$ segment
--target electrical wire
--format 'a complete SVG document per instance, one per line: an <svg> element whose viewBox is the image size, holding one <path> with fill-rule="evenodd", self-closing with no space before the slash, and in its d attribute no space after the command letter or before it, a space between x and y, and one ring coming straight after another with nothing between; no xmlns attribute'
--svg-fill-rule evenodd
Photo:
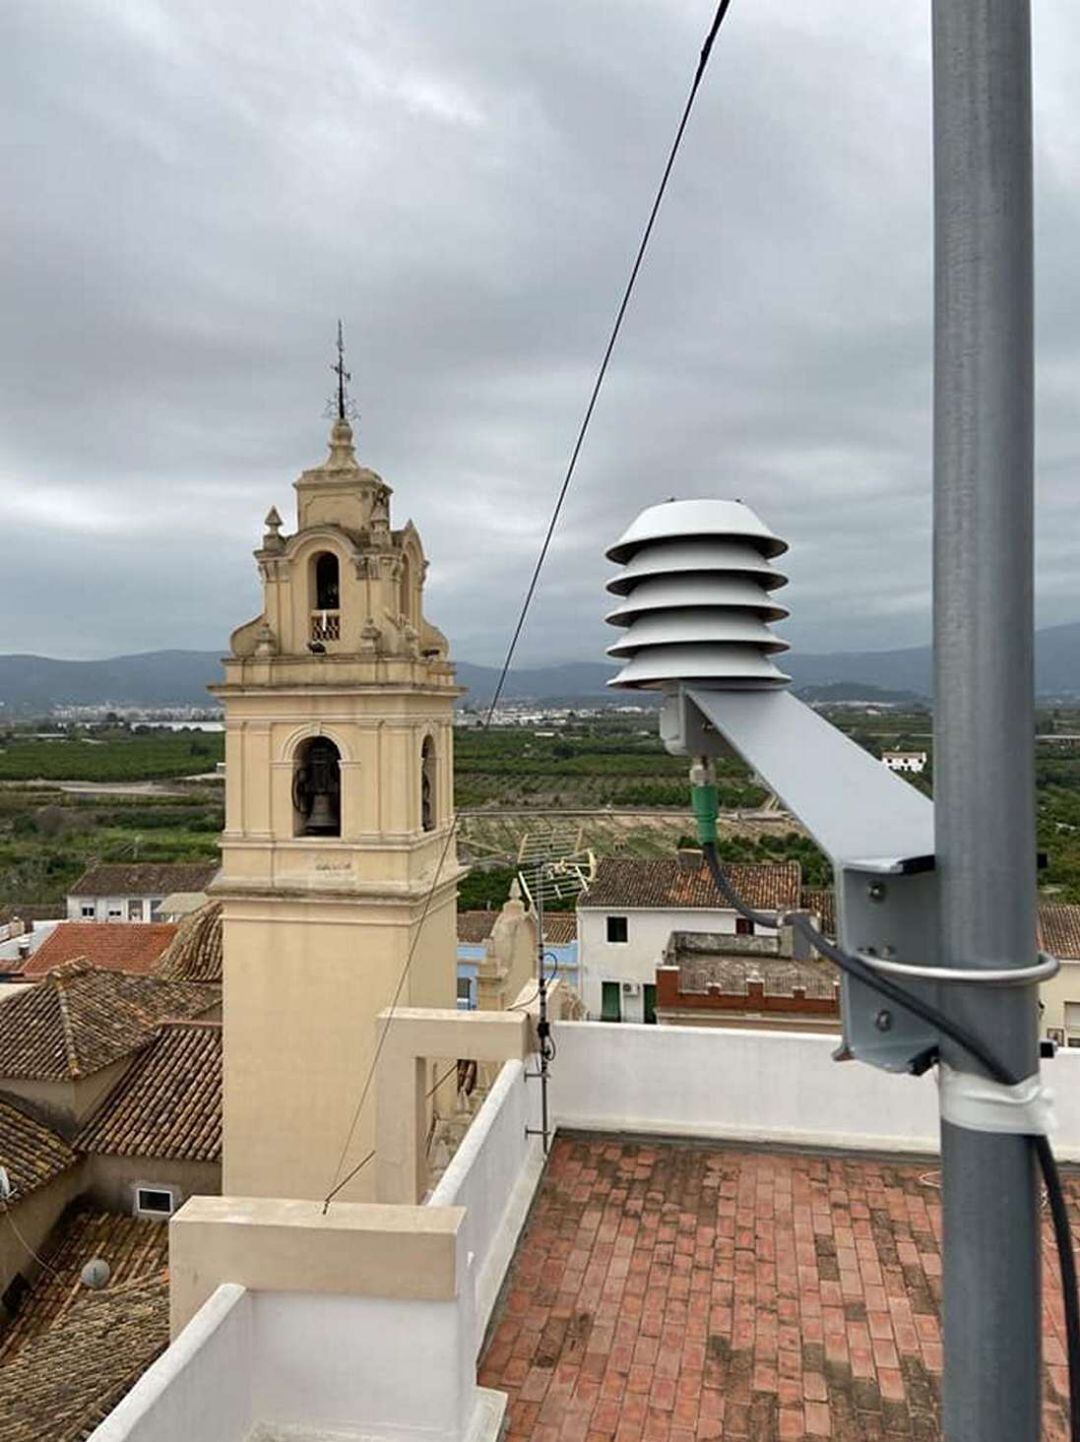
<svg viewBox="0 0 1080 1442"><path fill-rule="evenodd" d="M60 1274L54 1266L40 1255L31 1245L20 1230L15 1221L10 1198L5 1198L2 1205L2 1209L15 1236L19 1242L32 1259L44 1270L51 1274L55 1278L59 1278Z"/></svg>
<svg viewBox="0 0 1080 1442"><path fill-rule="evenodd" d="M720 27L730 7L731 0L720 0L700 53L693 80L614 321L543 540L481 729L490 729L528 615L597 402L680 146ZM417 943L425 921L450 847L457 833L457 818L452 823L391 1001L387 1021L380 1034L334 1174L334 1180L322 1203L324 1216L330 1202L371 1158L370 1154L342 1178L340 1173L369 1094L378 1062L414 957Z"/></svg>
<svg viewBox="0 0 1080 1442"><path fill-rule="evenodd" d="M720 0L702 49L689 93L613 324L545 534L492 698L489 715L493 713L503 690L551 544L606 374L669 180L717 35L732 0Z"/></svg>
<svg viewBox="0 0 1080 1442"><path fill-rule="evenodd" d="M982 1039L927 1002L891 982L859 958L826 938L805 916L798 913L780 917L755 910L746 904L722 869L714 842L705 842L701 849L717 891L739 915L752 923L772 929L784 924L792 926L826 959L885 998L907 1009L956 1043L996 1081L1011 1087L1023 1080L1002 1063ZM1076 1262L1067 1205L1056 1160L1046 1136L1029 1136L1044 1181L1060 1267L1069 1371L1070 1435L1072 1442L1080 1442L1080 1306Z"/></svg>

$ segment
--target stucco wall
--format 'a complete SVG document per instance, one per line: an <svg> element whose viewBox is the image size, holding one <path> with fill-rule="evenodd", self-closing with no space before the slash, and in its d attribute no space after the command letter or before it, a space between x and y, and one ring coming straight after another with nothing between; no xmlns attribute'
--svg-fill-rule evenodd
<svg viewBox="0 0 1080 1442"><path fill-rule="evenodd" d="M26 1101L36 1114L70 1138L123 1075L138 1053L134 1053L88 1076L66 1081L40 1081L20 1078L0 1077L0 1089Z"/></svg>
<svg viewBox="0 0 1080 1442"><path fill-rule="evenodd" d="M579 988L589 1016L596 1019L601 1015L602 981L655 983L655 972L672 931L687 931L731 934L735 932L735 915L733 911L634 909L613 908L605 910L578 908ZM627 917L627 943L610 943L606 940L608 915ZM624 1020L641 1020L641 997L634 1002L628 999L624 1006Z"/></svg>
<svg viewBox="0 0 1080 1442"><path fill-rule="evenodd" d="M232 1195L322 1198L330 1188L370 1064L376 1038L375 1017L393 998L423 906L422 897L407 904L344 899L340 902L266 899L260 902L225 903L224 1086L224 1190ZM452 1008L455 1004L455 888L452 882L433 900L417 942L401 1004ZM364 1156L374 1144L374 1095L370 1095L357 1125L342 1171ZM340 1195L343 1200L364 1200L374 1196L374 1174L369 1166Z"/></svg>
<svg viewBox="0 0 1080 1442"><path fill-rule="evenodd" d="M920 1078L888 1073L860 1063L831 1060L840 1036L712 1028L665 1027L559 1022L553 1027L559 1053L551 1074L552 1112L561 1127L894 1152L936 1153L939 1135L937 1086L932 1072ZM1055 1099L1057 1130L1053 1139L1056 1154L1063 1160L1080 1161L1080 1051L1069 1050L1044 1064L1043 1076Z"/></svg>
<svg viewBox="0 0 1080 1442"><path fill-rule="evenodd" d="M33 1250L40 1253L48 1235L66 1206L81 1190L82 1164L76 1164L49 1184L34 1191L17 1203L13 1210L13 1218L19 1232ZM7 1221L0 1221L0 1294L4 1293L18 1272L30 1282L39 1273L40 1267Z"/></svg>
<svg viewBox="0 0 1080 1442"><path fill-rule="evenodd" d="M153 911L163 900L162 896L129 895L104 897L69 895L67 899L67 918L73 920L96 920L101 921L114 920L146 922L153 920ZM83 906L94 907L94 916L84 916ZM138 913L134 916L129 916L129 906L134 902Z"/></svg>
<svg viewBox="0 0 1080 1442"><path fill-rule="evenodd" d="M189 1197L221 1194L221 1168L219 1163L115 1156L97 1154L87 1158L84 1184L92 1200L107 1210L131 1215L134 1211L135 1190L138 1185L168 1186L178 1193L176 1207L182 1205Z"/></svg>
<svg viewBox="0 0 1080 1442"><path fill-rule="evenodd" d="M1044 1036L1050 1028L1065 1029L1065 1006L1067 1002L1080 1005L1080 960L1063 960L1058 975L1040 987L1040 999L1045 1007L1039 1025Z"/></svg>

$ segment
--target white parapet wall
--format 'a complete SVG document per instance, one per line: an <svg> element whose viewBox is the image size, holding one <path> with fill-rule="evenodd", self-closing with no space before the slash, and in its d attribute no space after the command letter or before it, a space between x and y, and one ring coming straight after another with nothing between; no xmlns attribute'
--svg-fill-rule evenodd
<svg viewBox="0 0 1080 1442"><path fill-rule="evenodd" d="M526 1131L539 1127L539 1081L527 1079L526 1070L535 1073L536 1068L515 1060L505 1063L450 1164L430 1198L429 1206L466 1208L462 1232L475 1282L476 1344L479 1351L496 1300L543 1169L544 1159L540 1138Z"/></svg>
<svg viewBox="0 0 1080 1442"><path fill-rule="evenodd" d="M91 1435L91 1442L209 1442L235 1442L248 1436L253 1424L253 1357L251 1296L241 1285L221 1284L180 1335Z"/></svg>
<svg viewBox="0 0 1080 1442"><path fill-rule="evenodd" d="M193 1198L170 1224L170 1272L174 1341L94 1435L95 1442L262 1442L272 1439L380 1439L384 1442L495 1442L506 1398L476 1386L475 1280L463 1233L462 1209L349 1203L323 1207L309 1200Z"/></svg>
<svg viewBox="0 0 1080 1442"><path fill-rule="evenodd" d="M563 1128L710 1138L867 1151L934 1153L939 1141L937 1089L933 1073L917 1078L887 1073L860 1063L833 1061L840 1036L738 1029L560 1022L553 1028L559 1052L552 1070L551 1095L554 1120ZM1080 1161L1080 1052L1063 1051L1044 1065L1044 1079L1055 1095L1058 1128L1053 1141L1062 1160Z"/></svg>

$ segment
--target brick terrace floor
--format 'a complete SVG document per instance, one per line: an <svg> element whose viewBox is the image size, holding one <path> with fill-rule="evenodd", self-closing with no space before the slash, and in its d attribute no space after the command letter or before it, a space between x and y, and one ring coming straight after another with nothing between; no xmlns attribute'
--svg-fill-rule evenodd
<svg viewBox="0 0 1080 1442"><path fill-rule="evenodd" d="M708 1442L721 1439L938 1439L942 1353L938 1319L941 1279L939 1194L925 1164L563 1134L556 1139L481 1362L480 1383L509 1393L509 1442ZM1046 1234L1044 1438L1065 1439L1067 1385L1056 1261ZM1065 1182L1075 1209L1080 1189L1075 1177Z"/></svg>

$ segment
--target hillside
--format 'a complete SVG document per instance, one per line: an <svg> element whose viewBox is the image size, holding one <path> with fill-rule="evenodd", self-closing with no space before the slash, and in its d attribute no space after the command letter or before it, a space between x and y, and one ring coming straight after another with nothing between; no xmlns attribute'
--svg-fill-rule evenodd
<svg viewBox="0 0 1080 1442"><path fill-rule="evenodd" d="M221 678L220 654L212 651L171 650L129 655L94 661L64 661L32 655L0 655L0 700L7 715L42 715L58 705L200 706L208 704L207 685ZM782 663L799 688L870 688L924 697L932 691L932 660L929 646L889 651L785 655ZM604 684L615 668L603 662L576 662L512 671L503 694L506 700L573 701L614 697ZM1041 696L1077 697L1080 693L1080 621L1041 630L1036 635L1036 687ZM490 698L499 669L457 661L459 683L468 688L467 704L480 707Z"/></svg>

